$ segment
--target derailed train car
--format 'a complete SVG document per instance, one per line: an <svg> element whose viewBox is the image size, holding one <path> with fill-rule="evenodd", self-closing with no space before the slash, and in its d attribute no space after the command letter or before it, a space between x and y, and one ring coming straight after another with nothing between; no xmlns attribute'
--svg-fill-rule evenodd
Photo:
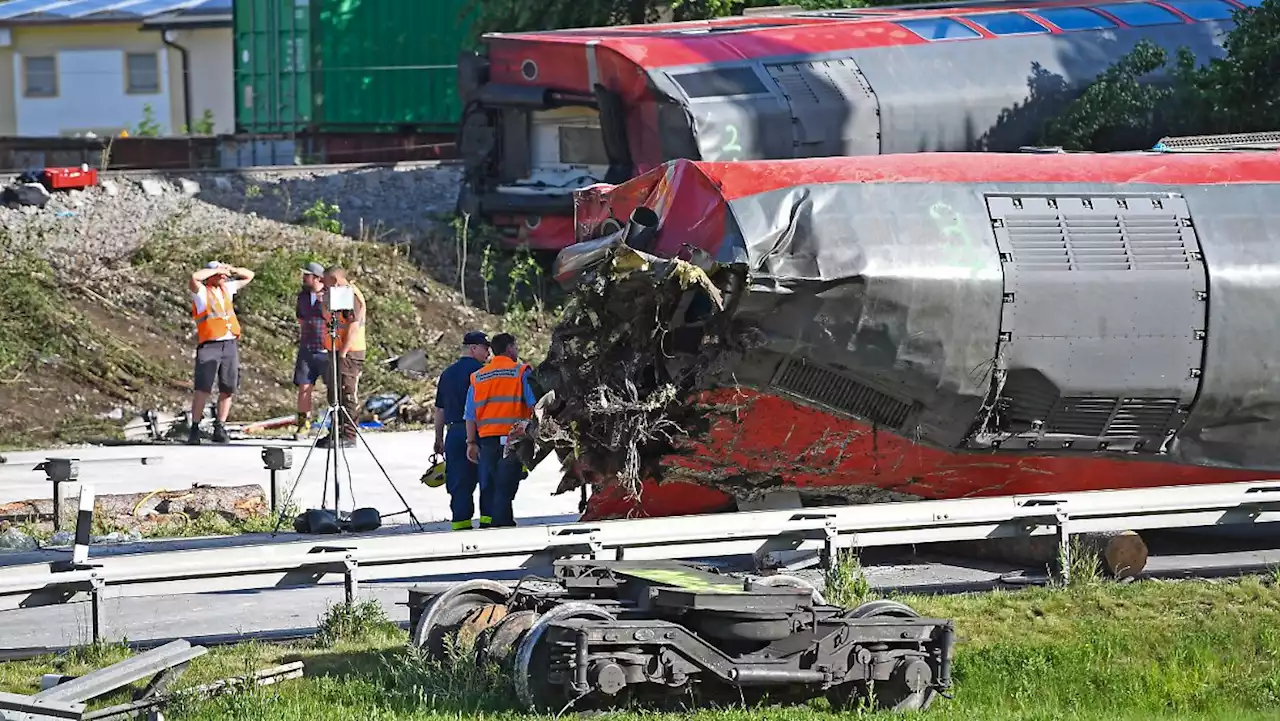
<svg viewBox="0 0 1280 721"><path fill-rule="evenodd" d="M810 504L1133 488L1265 479L1280 467L1280 181L1280 152L1045 154L942 153L728 163L673 161L622 185L590 187L577 193L577 244L559 253L557 276L577 286L537 378L550 393L538 413L538 436L573 462L562 489L594 486L585 519L729 511L783 490Z"/></svg>
<svg viewBox="0 0 1280 721"><path fill-rule="evenodd" d="M485 35L485 54L462 58L458 84L465 103L458 148L467 168L459 209L495 221L513 241L558 250L571 234L572 190L597 182L618 183L675 158L716 161L951 151L1014 151L1037 140L1039 126L1085 85L1144 39L1172 51L1185 46L1202 62L1219 55L1235 11L1259 4L1260 0L1177 0L1114 2L994 2L960 7L913 6L729 18L707 22Z"/></svg>

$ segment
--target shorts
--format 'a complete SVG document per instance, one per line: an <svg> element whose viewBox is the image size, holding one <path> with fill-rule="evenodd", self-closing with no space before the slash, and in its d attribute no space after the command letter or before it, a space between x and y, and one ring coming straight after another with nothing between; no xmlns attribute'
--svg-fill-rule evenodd
<svg viewBox="0 0 1280 721"><path fill-rule="evenodd" d="M194 378L194 390L202 392L212 393L216 384L219 392L228 395L234 394L238 388L239 376L239 365L238 342L234 340L212 341L199 345L196 352Z"/></svg>
<svg viewBox="0 0 1280 721"><path fill-rule="evenodd" d="M298 349L293 376L293 382L294 386L314 385L319 378L327 376L329 368L329 360L327 352L323 350Z"/></svg>

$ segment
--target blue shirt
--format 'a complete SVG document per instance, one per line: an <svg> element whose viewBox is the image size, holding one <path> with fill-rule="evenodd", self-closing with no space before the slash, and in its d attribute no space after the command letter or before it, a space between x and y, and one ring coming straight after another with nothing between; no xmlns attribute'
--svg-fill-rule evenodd
<svg viewBox="0 0 1280 721"><path fill-rule="evenodd" d="M464 422L464 407L469 403L470 375L484 366L481 362L470 357L463 357L451 364L441 375L438 383L435 407L443 409L446 424L460 423Z"/></svg>
<svg viewBox="0 0 1280 721"><path fill-rule="evenodd" d="M523 393L525 402L531 410L537 403L537 399L530 383L530 378L532 369L523 376ZM468 386L465 403L464 419L467 421L476 421L476 413L473 387Z"/></svg>

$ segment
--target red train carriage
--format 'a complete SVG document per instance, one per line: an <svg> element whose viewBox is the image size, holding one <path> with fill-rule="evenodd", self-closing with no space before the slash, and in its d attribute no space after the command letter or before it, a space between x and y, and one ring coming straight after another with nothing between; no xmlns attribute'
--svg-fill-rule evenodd
<svg viewBox="0 0 1280 721"><path fill-rule="evenodd" d="M685 514L729 509L773 491L795 492L806 502L949 498L1271 479L1280 467L1280 325L1280 152L1105 154L928 153L869 157L715 163L673 161L618 186L599 185L577 193L578 242L609 234L649 250L654 278L661 278L661 258L681 257L702 266L720 287L727 327L681 315L697 285L662 307L660 353L644 338L623 338L646 363L629 374L648 393L661 382L678 384L681 394L670 415L685 430L669 443L648 443L640 449L649 475L638 500L622 492L608 467L617 451L563 401L550 412L561 427L589 428L576 473L596 486L586 518ZM624 294L617 316L594 318L600 328L640 334L651 311L637 289L673 282L647 279L605 292ZM746 350L714 357L714 326L758 335ZM645 240L618 228L641 206L656 213L658 231ZM557 268L578 267L600 244L579 243L561 252ZM539 380L555 390L564 364L555 341Z"/></svg>
<svg viewBox="0 0 1280 721"><path fill-rule="evenodd" d="M1007 151L1035 142L1037 127L1076 91L1145 38L1171 50L1187 46L1201 61L1218 56L1234 11L1261 0L1155 0L1138 2L997 2L941 7L918 6L728 18L712 21L484 36L485 55L462 58L458 85L466 103L458 148L468 167L459 208L495 221L513 242L555 250L570 242L571 190L596 182L618 183L676 158L712 161L974 150Z"/></svg>

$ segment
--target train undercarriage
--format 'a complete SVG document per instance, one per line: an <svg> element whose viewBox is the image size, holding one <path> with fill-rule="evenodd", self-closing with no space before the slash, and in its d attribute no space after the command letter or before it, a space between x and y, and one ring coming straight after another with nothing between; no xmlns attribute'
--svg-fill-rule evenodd
<svg viewBox="0 0 1280 721"><path fill-rule="evenodd" d="M676 562L564 560L555 563L555 579L523 580L512 588L487 579L463 582L442 593L410 589L412 641L433 658L498 667L522 706L532 711L557 712L571 706L577 710L637 705L666 708L706 703L804 702L824 696L834 708L924 709L950 688L954 633L951 621L925 618L901 603L879 600L849 608L829 604L818 590L799 578L778 575L740 579Z"/></svg>

